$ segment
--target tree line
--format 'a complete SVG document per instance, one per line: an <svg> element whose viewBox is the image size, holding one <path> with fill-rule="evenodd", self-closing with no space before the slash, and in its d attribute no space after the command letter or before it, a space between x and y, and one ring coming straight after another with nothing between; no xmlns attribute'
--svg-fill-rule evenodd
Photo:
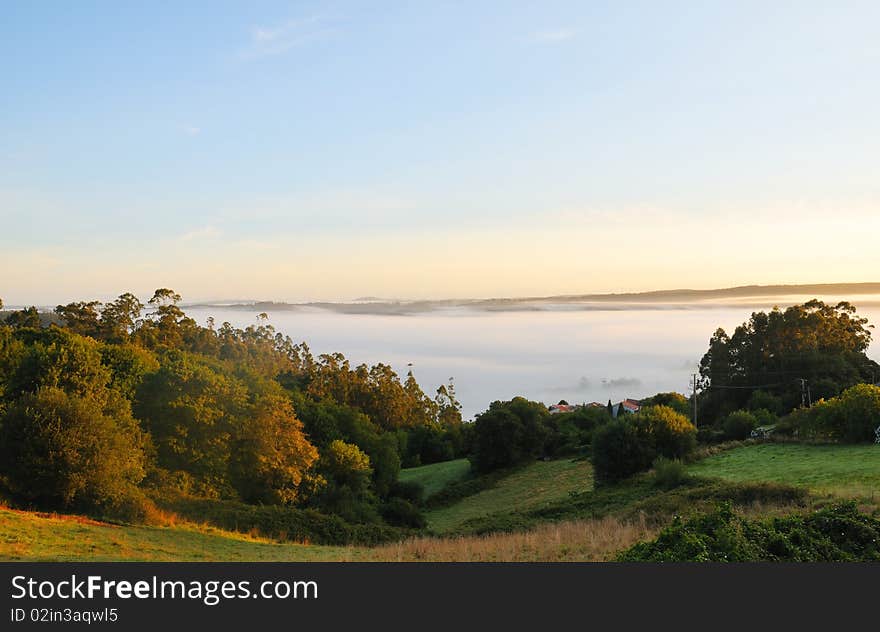
<svg viewBox="0 0 880 632"><path fill-rule="evenodd" d="M423 392L411 372L402 380L388 364L351 366L342 354L313 355L307 345L276 332L266 319L242 329L228 323L199 325L180 307L180 294L160 287L146 304L129 292L106 304L90 301L59 305L49 326L34 307L8 313L0 326L0 486L4 495L26 506L139 519L149 508L151 498L170 493L259 504L275 504L305 508L336 515L353 522L386 522L416 526L422 524L413 491L397 482L400 467L454 458L466 452L466 434L452 382L440 387L433 398Z"/></svg>

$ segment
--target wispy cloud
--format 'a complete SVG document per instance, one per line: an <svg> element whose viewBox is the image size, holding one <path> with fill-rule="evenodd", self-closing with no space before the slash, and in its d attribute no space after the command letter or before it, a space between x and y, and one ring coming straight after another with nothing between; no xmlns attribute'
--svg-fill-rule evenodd
<svg viewBox="0 0 880 632"><path fill-rule="evenodd" d="M251 40L249 46L240 52L240 58L245 59L254 59L282 54L287 52L296 47L320 40L340 31L338 21L326 16L316 15L309 17L289 20L285 22L271 26L259 26L251 29Z"/></svg>
<svg viewBox="0 0 880 632"><path fill-rule="evenodd" d="M548 43L560 42L572 39L576 36L577 32L574 28L557 28L538 31L532 34L532 40L537 42Z"/></svg>
<svg viewBox="0 0 880 632"><path fill-rule="evenodd" d="M183 234L177 238L181 241L188 242L205 239L213 239L221 236L223 234L219 229L212 225L206 225L206 226L198 228Z"/></svg>
<svg viewBox="0 0 880 632"><path fill-rule="evenodd" d="M195 136L199 135L202 131L200 127L190 125L182 127L182 132L189 136Z"/></svg>

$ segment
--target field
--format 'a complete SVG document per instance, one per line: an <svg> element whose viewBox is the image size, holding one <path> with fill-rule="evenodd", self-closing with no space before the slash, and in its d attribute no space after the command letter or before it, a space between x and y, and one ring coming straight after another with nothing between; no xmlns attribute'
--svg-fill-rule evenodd
<svg viewBox="0 0 880 632"><path fill-rule="evenodd" d="M848 497L880 497L880 445L815 445L784 443L768 443L737 448L709 457L692 465L689 470L694 475L719 478L736 482L769 481L804 487L813 492Z"/></svg>
<svg viewBox="0 0 880 632"><path fill-rule="evenodd" d="M429 497L439 491L448 484L465 478L470 472L470 462L466 459L455 460L400 470L399 480L405 482L414 482L420 484L424 489L425 498Z"/></svg>
<svg viewBox="0 0 880 632"><path fill-rule="evenodd" d="M497 512L509 511L514 508L521 510L533 509L567 498L570 494L589 491L593 488L592 468L589 462L564 459L552 461L537 461L503 479L495 486L468 497L450 506L431 511L426 514L429 526L436 533L446 533L454 530L466 521Z"/></svg>
<svg viewBox="0 0 880 632"><path fill-rule="evenodd" d="M0 560L60 561L73 560L108 561L121 560L162 561L314 561L325 559L344 559L347 547L321 547L292 544L279 544L263 539L203 526L184 524L166 527L118 526L74 516L35 513L0 508Z"/></svg>
<svg viewBox="0 0 880 632"><path fill-rule="evenodd" d="M77 517L40 514L0 508L0 560L61 561L326 561L601 561L609 558L617 551L655 534L642 523L607 518L547 524L529 532L458 538L418 538L379 547L338 547L275 543L258 538L194 525L180 525L168 528L111 525Z"/></svg>
<svg viewBox="0 0 880 632"><path fill-rule="evenodd" d="M430 528L438 537L421 536L381 546L323 546L278 542L255 533L244 534L197 523L169 511L167 526L118 526L80 517L20 511L0 506L0 560L311 561L595 561L611 559L618 551L651 537L674 516L710 510L721 500L732 499L739 511L764 516L804 510L824 501L817 495L860 496L867 502L880 487L880 446L825 446L771 443L737 447L709 457L690 466L689 472L700 477L674 489L657 488L649 472L614 486L593 489L591 464L567 459L534 462L498 480L493 486L426 513ZM402 479L419 481L427 490L439 490L444 484L468 477L467 461L455 461L404 470Z"/></svg>

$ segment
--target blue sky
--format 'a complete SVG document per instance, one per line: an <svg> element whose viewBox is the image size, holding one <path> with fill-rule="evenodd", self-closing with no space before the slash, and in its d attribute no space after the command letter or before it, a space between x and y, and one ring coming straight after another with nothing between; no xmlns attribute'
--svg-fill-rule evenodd
<svg viewBox="0 0 880 632"><path fill-rule="evenodd" d="M522 295L763 283L878 280L880 221L880 81L879 7L874 2L542 2L412 2L4 3L0 35L0 294L7 303L50 303L171 286L189 298L332 299L369 295L421 297Z"/></svg>

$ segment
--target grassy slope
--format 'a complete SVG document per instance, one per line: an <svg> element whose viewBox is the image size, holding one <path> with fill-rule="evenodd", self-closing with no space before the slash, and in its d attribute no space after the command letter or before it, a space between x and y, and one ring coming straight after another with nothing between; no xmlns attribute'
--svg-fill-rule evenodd
<svg viewBox="0 0 880 632"><path fill-rule="evenodd" d="M537 461L503 479L494 487L465 498L455 504L428 512L426 516L432 530L440 534L454 530L466 521L500 511L508 511L512 509L534 509L567 498L571 492L579 493L591 490L593 486L592 467L588 462L563 459L549 462Z"/></svg>
<svg viewBox="0 0 880 632"><path fill-rule="evenodd" d="M72 516L47 515L0 508L0 560L58 561L73 560L108 561L118 560L181 561L315 561L349 558L358 552L346 547L324 547L293 544L278 544L241 534L190 525L178 525L170 528L159 527L117 526Z"/></svg>
<svg viewBox="0 0 880 632"><path fill-rule="evenodd" d="M466 537L422 538L371 548L277 544L264 539L186 523L168 527L119 527L68 516L55 516L0 509L0 560L201 560L260 561L529 560L571 560L608 559L616 551L651 535L673 515L711 509L717 502L728 499L746 510L752 505L761 515L773 511L790 511L813 502L795 488L751 481L777 481L824 492L864 494L880 487L880 446L811 446L792 444L762 444L737 448L710 457L691 466L691 473L716 480L695 480L686 486L667 491L654 487L650 473L616 485L593 490L590 463L565 460L532 463L500 480L495 486L427 514L433 531ZM417 474L431 482L450 475L459 465L439 464Z"/></svg>
<svg viewBox="0 0 880 632"><path fill-rule="evenodd" d="M466 459L455 460L400 470L399 480L406 482L414 482L422 485L425 493L425 498L429 497L442 489L448 484L465 478L470 473L470 462Z"/></svg>
<svg viewBox="0 0 880 632"><path fill-rule="evenodd" d="M807 488L814 492L834 494L844 496L871 496L876 492L880 492L880 445L819 445L768 443L738 448L715 455L693 464L689 470L692 474L708 477L716 477L732 481L773 481Z"/></svg>
<svg viewBox="0 0 880 632"><path fill-rule="evenodd" d="M596 520L585 520L543 525L529 532L458 538L418 538L374 548L309 546L292 544L273 544L233 533L178 526L170 529L108 525L70 516L52 516L0 509L0 560L55 561L79 560L98 561L471 561L601 561L610 559L619 551L657 534L655 530L638 523L624 522L610 517Z"/></svg>

